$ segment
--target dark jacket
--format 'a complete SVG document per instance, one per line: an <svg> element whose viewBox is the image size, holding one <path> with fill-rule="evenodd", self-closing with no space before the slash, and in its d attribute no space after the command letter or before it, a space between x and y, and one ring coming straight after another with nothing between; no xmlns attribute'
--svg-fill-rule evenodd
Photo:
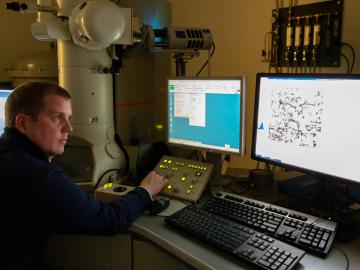
<svg viewBox="0 0 360 270"><path fill-rule="evenodd" d="M65 175L60 167L50 162L41 150L24 135L15 129L6 129L0 140L0 212L1 216L0 223L1 234L0 241L2 248L0 264L0 269L40 269L43 249L50 235L54 233L71 233L109 235L124 231L147 207L151 201L150 195L145 189L138 187L120 199L110 203L103 203L94 200L73 183L71 179Z"/></svg>

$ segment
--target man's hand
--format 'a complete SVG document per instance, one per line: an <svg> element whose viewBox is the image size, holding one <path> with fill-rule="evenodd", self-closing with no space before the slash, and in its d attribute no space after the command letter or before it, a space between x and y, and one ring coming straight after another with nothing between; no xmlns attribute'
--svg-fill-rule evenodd
<svg viewBox="0 0 360 270"><path fill-rule="evenodd" d="M152 196L156 196L161 190L168 182L168 180L166 177L158 175L155 171L151 171L142 181L140 184L140 186L146 189L151 195Z"/></svg>

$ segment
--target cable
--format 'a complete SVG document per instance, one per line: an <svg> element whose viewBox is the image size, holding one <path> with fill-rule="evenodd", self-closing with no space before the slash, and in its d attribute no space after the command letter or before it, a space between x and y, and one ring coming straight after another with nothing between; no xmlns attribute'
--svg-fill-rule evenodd
<svg viewBox="0 0 360 270"><path fill-rule="evenodd" d="M339 54L346 60L347 66L347 72L345 73L350 74L350 64L349 60L347 56L340 52Z"/></svg>
<svg viewBox="0 0 360 270"><path fill-rule="evenodd" d="M110 169L106 171L99 177L99 178L96 184L95 185L95 191L98 187L98 186L104 177L104 176L110 172L115 171L119 173L121 171L118 169Z"/></svg>
<svg viewBox="0 0 360 270"><path fill-rule="evenodd" d="M339 252L343 254L346 260L346 268L344 269L348 270L349 268L349 259L346 252L343 248L340 243L336 243L336 245L334 245L335 248L339 250Z"/></svg>
<svg viewBox="0 0 360 270"><path fill-rule="evenodd" d="M199 75L208 63L209 61L209 59L206 60L206 61L200 69L196 74L195 77L198 77ZM215 43L212 44L213 48L212 51L210 55L210 59L213 55L215 50Z"/></svg>
<svg viewBox="0 0 360 270"><path fill-rule="evenodd" d="M123 145L123 143L119 135L116 131L116 113L115 106L113 110L114 124L114 129L115 133L114 135L114 139L117 144L122 151L124 155L125 161L125 174L127 175L129 174L130 160L129 155L127 151ZM115 81L115 74L112 74L113 90L113 103L114 105L116 100Z"/></svg>
<svg viewBox="0 0 360 270"><path fill-rule="evenodd" d="M344 42L340 44L343 46L346 46L350 48L352 52L352 57L353 55L351 67L349 71L350 75L351 74L355 63L355 53L354 48L348 43Z"/></svg>

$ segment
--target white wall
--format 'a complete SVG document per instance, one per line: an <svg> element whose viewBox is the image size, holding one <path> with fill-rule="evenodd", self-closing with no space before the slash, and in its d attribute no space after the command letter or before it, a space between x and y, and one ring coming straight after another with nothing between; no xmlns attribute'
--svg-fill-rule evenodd
<svg viewBox="0 0 360 270"><path fill-rule="evenodd" d="M211 61L211 75L218 76L246 75L248 79L248 98L247 103L248 107L247 128L247 154L245 158L232 158L232 166L243 167L253 167L257 164L250 159L251 139L252 130L253 108L256 72L268 72L268 64L261 62L261 51L264 46L264 37L265 33L271 30L271 12L275 7L276 1L267 0L168 0L172 5L172 26L206 27L210 29L213 33L216 49ZM360 26L360 1L356 0L345 0L344 9L342 41L349 43L354 47L358 59L360 51L360 36L358 30ZM202 52L202 56L198 59L192 60L187 67L187 75L191 76L195 74L202 65L205 60L207 53ZM347 67L345 61L341 61L341 68L322 69L322 72L345 72ZM353 73L360 73L360 65L357 59ZM294 1L300 5L322 1L300 1ZM344 48L343 52L351 58L351 53ZM206 76L207 74L206 68L201 75ZM279 1L287 5L290 1Z"/></svg>

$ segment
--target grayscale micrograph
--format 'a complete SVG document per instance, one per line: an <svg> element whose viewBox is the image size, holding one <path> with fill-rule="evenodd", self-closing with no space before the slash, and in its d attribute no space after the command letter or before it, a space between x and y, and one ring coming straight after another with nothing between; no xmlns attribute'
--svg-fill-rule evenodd
<svg viewBox="0 0 360 270"><path fill-rule="evenodd" d="M268 138L279 142L293 144L304 147L313 148L318 147L318 137L321 132L323 106L324 104L324 96L319 90L309 91L306 96L302 90L301 94L296 88L292 89L275 90L271 95L271 112L272 110L271 120L269 123L269 131Z"/></svg>

